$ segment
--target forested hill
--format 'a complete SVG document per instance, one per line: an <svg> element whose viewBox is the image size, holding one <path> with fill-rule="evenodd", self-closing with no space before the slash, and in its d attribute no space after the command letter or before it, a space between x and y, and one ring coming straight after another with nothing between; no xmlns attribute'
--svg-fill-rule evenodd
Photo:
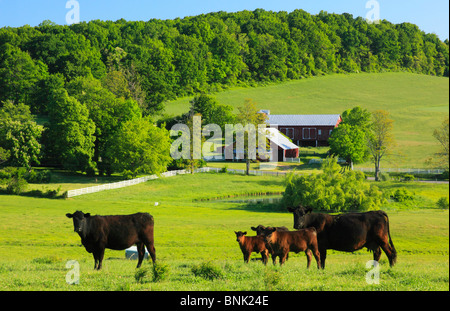
<svg viewBox="0 0 450 311"><path fill-rule="evenodd" d="M0 102L11 101L29 105L34 113L47 114L47 100L51 89L65 87L71 97L87 80L98 79L96 86L104 88L117 97L136 101L145 112L150 114L162 109L165 100L204 91L218 90L235 85L251 85L258 82L271 81L280 81L336 72L354 72L407 71L440 76L449 76L449 52L448 39L443 42L434 34L426 34L415 25L407 23L395 24L383 20L380 24L369 24L361 17L355 18L349 14L330 14L323 12L317 15L312 15L302 10L296 10L290 13L259 10L233 13L220 12L172 20L151 20L147 22L107 21L99 20L62 27L47 20L37 27L0 28Z"/></svg>

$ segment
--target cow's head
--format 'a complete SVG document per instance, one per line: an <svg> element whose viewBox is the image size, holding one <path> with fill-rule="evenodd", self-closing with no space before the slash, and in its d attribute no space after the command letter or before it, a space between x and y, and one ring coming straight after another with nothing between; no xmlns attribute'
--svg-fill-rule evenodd
<svg viewBox="0 0 450 311"><path fill-rule="evenodd" d="M90 216L90 213L86 213L86 214L80 211L77 211L73 214L67 213L66 216L73 219L74 231L79 234L82 235L83 232L86 232L87 227L86 229L87 218L91 217Z"/></svg>
<svg viewBox="0 0 450 311"><path fill-rule="evenodd" d="M237 232L235 231L236 236L236 240L237 242L242 243L243 237L248 233L246 232L239 231Z"/></svg>
<svg viewBox="0 0 450 311"><path fill-rule="evenodd" d="M308 207L304 207L301 205L298 207L292 208L288 208L288 211L294 214L294 228L298 230L299 229L305 228L305 215L311 212L312 210L312 208Z"/></svg>
<svg viewBox="0 0 450 311"><path fill-rule="evenodd" d="M252 227L250 228L254 231L256 231L257 235L262 235L262 234L266 227L262 225L258 225L257 227Z"/></svg>
<svg viewBox="0 0 450 311"><path fill-rule="evenodd" d="M274 235L273 233L277 231L277 228L271 227L267 227L263 230L262 235L264 238L265 243L270 244L274 243L273 242Z"/></svg>

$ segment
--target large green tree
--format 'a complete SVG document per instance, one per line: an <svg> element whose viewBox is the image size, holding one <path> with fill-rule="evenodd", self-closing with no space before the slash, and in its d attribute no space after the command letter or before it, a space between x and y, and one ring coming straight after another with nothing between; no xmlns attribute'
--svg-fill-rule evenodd
<svg viewBox="0 0 450 311"><path fill-rule="evenodd" d="M165 171L168 165L172 160L170 153L170 139L168 131L163 128L159 128L146 118L135 120L131 120L123 123L108 144L108 157L112 162L113 170L123 173L126 177L135 177L139 174L145 173L148 174L158 174Z"/></svg>
<svg viewBox="0 0 450 311"><path fill-rule="evenodd" d="M330 153L338 156L346 160L348 166L353 169L353 163L360 163L366 161L369 156L369 150L367 146L367 141L368 137L366 134L369 130L371 119L371 114L366 110L356 106L355 108L347 110L342 113L342 121L336 129L334 129L329 140L330 148Z"/></svg>
<svg viewBox="0 0 450 311"><path fill-rule="evenodd" d="M60 165L66 169L72 171L80 171L85 172L91 175L95 173L95 163L93 160L94 153L95 129L95 124L89 117L89 112L85 105L81 104L78 100L73 97L69 96L65 89L55 89L51 95L51 99L49 107L49 120L44 124L43 141L45 148L45 152L48 162L53 165Z"/></svg>
<svg viewBox="0 0 450 311"><path fill-rule="evenodd" d="M11 101L6 101L0 111L0 148L2 149L3 159L0 159L0 162L4 162L8 161L9 164L15 166L25 167L30 171L33 164L39 164L40 153L41 149L40 139L41 135L41 128L38 127L31 114L28 106L21 104L16 105Z"/></svg>

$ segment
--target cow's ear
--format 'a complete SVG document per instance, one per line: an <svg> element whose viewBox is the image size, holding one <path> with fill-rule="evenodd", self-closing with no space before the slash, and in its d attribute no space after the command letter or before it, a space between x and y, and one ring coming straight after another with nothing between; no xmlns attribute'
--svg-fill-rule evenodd
<svg viewBox="0 0 450 311"><path fill-rule="evenodd" d="M246 230L244 233L243 231L243 235L247 235L247 234Z"/></svg>
<svg viewBox="0 0 450 311"><path fill-rule="evenodd" d="M83 215L85 216L83 217L87 218L91 216L91 214L89 213L87 213Z"/></svg>
<svg viewBox="0 0 450 311"><path fill-rule="evenodd" d="M250 228L254 231L257 231L257 228L253 227Z"/></svg>
<svg viewBox="0 0 450 311"><path fill-rule="evenodd" d="M66 217L71 218L73 218L73 214L68 213L67 212Z"/></svg>
<svg viewBox="0 0 450 311"><path fill-rule="evenodd" d="M291 213L293 213L295 209L290 207L288 207L287 210Z"/></svg>

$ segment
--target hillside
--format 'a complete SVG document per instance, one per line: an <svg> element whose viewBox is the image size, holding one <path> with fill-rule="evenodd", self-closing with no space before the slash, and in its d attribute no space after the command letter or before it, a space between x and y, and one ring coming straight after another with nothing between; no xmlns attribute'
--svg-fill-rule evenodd
<svg viewBox="0 0 450 311"><path fill-rule="evenodd" d="M432 156L437 150L438 144L432 135L434 130L449 114L449 82L448 78L437 77L407 73L376 73L364 74L340 74L318 77L262 87L248 88L238 88L214 94L220 103L236 107L242 104L246 98L251 98L256 101L260 109L270 109L273 114L329 114L340 113L357 105L372 111L380 109L389 111L395 121L394 126L395 135L398 144L397 151L402 154L392 159L392 163L384 164L390 167L425 167L425 159ZM175 115L187 110L192 97L188 97L167 103L165 113Z"/></svg>

